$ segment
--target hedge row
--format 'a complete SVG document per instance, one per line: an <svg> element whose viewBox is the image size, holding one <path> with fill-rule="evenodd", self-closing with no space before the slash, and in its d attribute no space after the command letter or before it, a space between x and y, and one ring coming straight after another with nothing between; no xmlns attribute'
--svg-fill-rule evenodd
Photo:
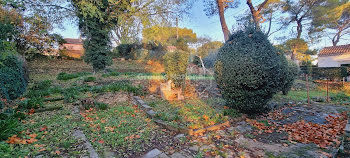
<svg viewBox="0 0 350 158"><path fill-rule="evenodd" d="M344 67L312 67L312 77L317 78L322 78L337 79L341 79L350 75L350 68L346 67L342 66ZM306 74L308 70L308 68L306 67L301 67L301 73Z"/></svg>

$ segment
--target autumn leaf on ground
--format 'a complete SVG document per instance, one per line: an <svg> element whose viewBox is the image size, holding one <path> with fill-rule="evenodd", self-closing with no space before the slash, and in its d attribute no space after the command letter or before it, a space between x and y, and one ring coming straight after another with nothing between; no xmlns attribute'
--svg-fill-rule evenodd
<svg viewBox="0 0 350 158"><path fill-rule="evenodd" d="M58 150L57 151L56 149L55 154L60 155L61 152Z"/></svg>
<svg viewBox="0 0 350 158"><path fill-rule="evenodd" d="M41 132L47 130L47 126L46 125L44 126L40 129Z"/></svg>
<svg viewBox="0 0 350 158"><path fill-rule="evenodd" d="M29 137L34 138L38 137L37 136L37 134L30 134Z"/></svg>
<svg viewBox="0 0 350 158"><path fill-rule="evenodd" d="M105 143L104 142L104 140L99 140L98 142L101 144Z"/></svg>

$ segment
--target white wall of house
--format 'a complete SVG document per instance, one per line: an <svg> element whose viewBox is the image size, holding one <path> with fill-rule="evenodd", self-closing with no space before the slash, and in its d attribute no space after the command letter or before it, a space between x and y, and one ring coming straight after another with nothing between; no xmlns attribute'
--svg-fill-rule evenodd
<svg viewBox="0 0 350 158"><path fill-rule="evenodd" d="M346 54L336 56L332 56L318 57L318 67L339 67L343 64L350 64L350 54L348 53Z"/></svg>

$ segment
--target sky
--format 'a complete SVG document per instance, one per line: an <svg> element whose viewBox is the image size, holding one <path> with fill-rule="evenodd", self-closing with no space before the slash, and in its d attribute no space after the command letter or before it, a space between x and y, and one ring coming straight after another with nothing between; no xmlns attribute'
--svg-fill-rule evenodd
<svg viewBox="0 0 350 158"><path fill-rule="evenodd" d="M218 41L224 41L224 37L223 35L219 18L219 15L215 15L211 17L206 17L204 10L204 6L202 0L199 0L194 3L189 15L185 17L179 21L179 26L188 28L193 30L197 35L197 37L209 37L213 40ZM237 27L237 23L235 19L236 16L247 14L248 8L244 1L246 0L240 0L239 8L229 9L225 12L225 16L227 24L230 31ZM80 35L79 30L77 25L67 21L64 22L65 30L59 29L55 29L54 32L61 34L65 38L79 38ZM277 37L285 36L289 38L295 38L297 33L292 33L291 30L296 30L295 25L291 25L290 27L284 30L278 32L274 34L269 37L270 41L274 44L278 44L281 43L281 40L276 40ZM327 46L332 46L332 42L328 37L324 36L320 42L313 44L309 44L311 49L321 49ZM338 45L346 44L350 43L348 40L341 40ZM259 4L264 0L253 0L253 4ZM272 30L277 29L279 26L275 24ZM261 26L266 27L266 23ZM278 13L275 15L279 16L280 14ZM304 36L306 33L304 31Z"/></svg>

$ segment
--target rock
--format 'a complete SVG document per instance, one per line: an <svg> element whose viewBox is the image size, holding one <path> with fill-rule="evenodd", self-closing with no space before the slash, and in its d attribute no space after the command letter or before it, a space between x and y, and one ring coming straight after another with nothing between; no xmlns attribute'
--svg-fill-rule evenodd
<svg viewBox="0 0 350 158"><path fill-rule="evenodd" d="M350 124L346 124L345 131L346 133L350 133Z"/></svg>
<svg viewBox="0 0 350 158"><path fill-rule="evenodd" d="M165 154L166 153L162 153L155 158L171 158Z"/></svg>
<svg viewBox="0 0 350 158"><path fill-rule="evenodd" d="M154 117L156 114L157 113L152 110L148 110L150 111L145 112L152 117Z"/></svg>
<svg viewBox="0 0 350 158"><path fill-rule="evenodd" d="M177 152L178 153L175 153L169 157L173 158L187 158L181 154Z"/></svg>
<svg viewBox="0 0 350 158"><path fill-rule="evenodd" d="M200 148L196 145L192 146L189 148L189 150L197 152L199 149Z"/></svg>
<svg viewBox="0 0 350 158"><path fill-rule="evenodd" d="M247 132L252 130L252 127L249 125L244 121L240 122L239 121L238 126L234 127L233 126L233 130L238 131L236 132L242 133Z"/></svg>
<svg viewBox="0 0 350 158"><path fill-rule="evenodd" d="M148 153L141 157L142 158L155 158L155 157L160 155L161 154L163 153L161 151L157 149L154 149L148 152Z"/></svg>
<svg viewBox="0 0 350 158"><path fill-rule="evenodd" d="M175 136L175 139L179 139L185 137L185 135L183 134L179 134Z"/></svg>
<svg viewBox="0 0 350 158"><path fill-rule="evenodd" d="M146 104L141 104L142 107L147 110L148 109L152 109L152 107L151 107Z"/></svg>

